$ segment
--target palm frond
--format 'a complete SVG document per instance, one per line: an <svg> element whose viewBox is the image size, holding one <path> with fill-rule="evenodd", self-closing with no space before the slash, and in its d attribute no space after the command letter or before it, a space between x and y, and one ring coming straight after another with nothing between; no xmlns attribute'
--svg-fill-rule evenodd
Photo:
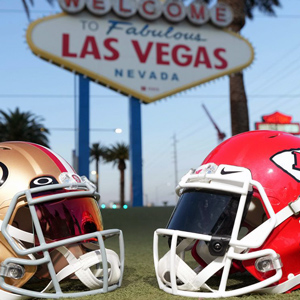
<svg viewBox="0 0 300 300"><path fill-rule="evenodd" d="M107 149L104 145L103 147L100 143L93 143L91 148L90 149L90 153L91 161L95 161L93 160L99 161L101 157L104 157L106 155Z"/></svg>
<svg viewBox="0 0 300 300"><path fill-rule="evenodd" d="M28 3L28 1L31 6L34 6L34 0L21 0L23 4L24 9L27 17L29 21L31 21L30 16L30 11ZM55 2L55 0L46 0L47 3L49 3L49 5L53 6Z"/></svg>
<svg viewBox="0 0 300 300"><path fill-rule="evenodd" d="M30 112L21 112L17 107L15 111L10 110L6 113L4 110L0 110L0 141L27 141L40 144L49 147L49 141L47 135L49 134L49 130L43 125L44 118L37 116Z"/></svg>

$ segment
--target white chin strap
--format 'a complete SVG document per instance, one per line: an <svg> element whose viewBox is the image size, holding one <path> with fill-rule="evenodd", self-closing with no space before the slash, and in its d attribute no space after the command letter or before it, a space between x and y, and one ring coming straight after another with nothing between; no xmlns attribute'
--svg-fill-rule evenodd
<svg viewBox="0 0 300 300"><path fill-rule="evenodd" d="M168 251L159 261L158 266L158 274L162 281L167 285L171 287L172 286L171 277L172 272L171 269L174 268L174 272L176 275L175 279L178 285L178 289L183 290L193 291L197 291L201 288L212 291L212 289L207 286L205 282L224 266L224 257L218 257L204 268L198 268L199 273L191 269L178 254L183 253L184 250L189 247L194 243L194 239L183 239L176 248L175 261L172 267L172 250Z"/></svg>
<svg viewBox="0 0 300 300"><path fill-rule="evenodd" d="M176 254L175 257L174 267L176 276L177 286L179 290L194 291L198 291L202 288L207 290L214 291L210 288L204 283L210 278L217 272L224 267L224 257L219 257L217 258L198 273L193 270ZM168 251L160 260L158 264L158 274L162 281L167 285L171 287L172 286L171 279L171 251Z"/></svg>
<svg viewBox="0 0 300 300"><path fill-rule="evenodd" d="M97 289L103 287L103 269L100 268L100 264L102 263L102 256L100 250L95 250L84 254L76 258L72 252L65 247L60 247L55 249L57 250L65 257L69 264L56 274L58 282L71 275L75 274L80 281L88 288L92 290ZM107 262L110 266L108 273L108 286L118 283L121 275L119 256L112 250L106 249ZM42 292L50 290L53 286L52 280L48 285Z"/></svg>
<svg viewBox="0 0 300 300"><path fill-rule="evenodd" d="M92 290L102 288L103 286L103 277L104 273L100 266L102 263L102 256L99 249L91 251L82 255L77 258L74 255L70 250L63 246L56 249L64 256L68 263L69 264L56 274L58 282L71 275L75 274L80 281L88 288ZM108 270L108 286L118 283L121 276L120 263L118 254L112 250L106 249L107 264L111 267ZM17 240L30 243L34 243L34 237L32 233L28 233L8 224L8 233ZM11 300L18 300L27 299L27 296L22 296L5 291L0 289L0 299ZM41 293L44 293L50 290L53 286L52 280ZM1 230L2 220L0 220L0 228ZM30 258L34 260L34 256L30 255Z"/></svg>

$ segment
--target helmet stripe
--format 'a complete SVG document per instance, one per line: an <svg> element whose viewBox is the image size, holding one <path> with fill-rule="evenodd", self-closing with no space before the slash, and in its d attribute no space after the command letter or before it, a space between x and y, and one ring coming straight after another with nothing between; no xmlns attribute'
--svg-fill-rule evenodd
<svg viewBox="0 0 300 300"><path fill-rule="evenodd" d="M49 156L55 163L57 165L61 172L65 172L76 173L72 166L64 159L56 153L51 150L50 149L40 145L32 143L28 143L31 144L31 145L36 147L39 149Z"/></svg>

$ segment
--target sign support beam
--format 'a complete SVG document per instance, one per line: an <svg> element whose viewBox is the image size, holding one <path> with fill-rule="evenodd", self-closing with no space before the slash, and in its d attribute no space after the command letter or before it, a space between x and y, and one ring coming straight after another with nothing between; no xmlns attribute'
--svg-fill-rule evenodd
<svg viewBox="0 0 300 300"><path fill-rule="evenodd" d="M90 121L89 114L89 84L89 79L83 75L79 75L79 96L78 119L78 126L77 131L78 137L77 142L78 140L78 145L76 145L78 150L78 174L81 176L85 176L89 179L89 158L90 154L89 143L89 125Z"/></svg>
<svg viewBox="0 0 300 300"><path fill-rule="evenodd" d="M133 207L143 206L143 191L142 156L142 143L141 120L141 104L140 100L134 97L129 97L129 108L130 140L130 150L131 176L131 201Z"/></svg>

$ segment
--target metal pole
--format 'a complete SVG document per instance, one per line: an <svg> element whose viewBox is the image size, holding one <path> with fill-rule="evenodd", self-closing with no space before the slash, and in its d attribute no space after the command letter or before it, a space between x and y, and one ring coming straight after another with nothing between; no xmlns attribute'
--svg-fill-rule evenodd
<svg viewBox="0 0 300 300"><path fill-rule="evenodd" d="M78 175L84 175L89 178L89 158L90 154L89 145L89 79L83 76L84 75L79 75L79 97L78 120L78 131L77 129L78 137Z"/></svg>
<svg viewBox="0 0 300 300"><path fill-rule="evenodd" d="M179 182L178 181L178 169L177 152L177 143L176 134L174 134L173 137L174 154L174 168L175 174L174 172L175 177L174 175L175 181L175 190ZM178 199L178 197L175 191L175 203L177 203Z"/></svg>
<svg viewBox="0 0 300 300"><path fill-rule="evenodd" d="M142 143L141 120L141 103L139 99L130 96L129 101L130 137L130 152L131 174L131 191L132 195L131 196L132 206L143 206L143 189L142 166Z"/></svg>
<svg viewBox="0 0 300 300"><path fill-rule="evenodd" d="M174 154L174 169L175 173L174 171L175 177L174 175L175 183L175 188L177 187L178 183L178 176L177 159L177 148L176 144L177 144L176 134L174 134L173 137Z"/></svg>

